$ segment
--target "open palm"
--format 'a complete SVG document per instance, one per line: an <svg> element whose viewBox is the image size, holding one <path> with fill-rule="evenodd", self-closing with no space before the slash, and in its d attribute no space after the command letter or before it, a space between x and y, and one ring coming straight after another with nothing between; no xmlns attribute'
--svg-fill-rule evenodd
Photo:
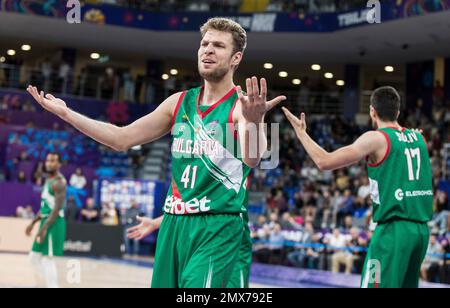
<svg viewBox="0 0 450 308"><path fill-rule="evenodd" d="M158 227L152 219L138 216L137 219L140 224L131 228L127 229L127 234L128 238L138 240L140 240L144 238L152 233L158 229Z"/></svg>
<svg viewBox="0 0 450 308"><path fill-rule="evenodd" d="M39 93L36 87L30 86L26 89L40 105L46 110L62 118L66 117L68 112L68 108L66 104L63 100L56 98L50 94L45 95L43 91Z"/></svg>
<svg viewBox="0 0 450 308"><path fill-rule="evenodd" d="M285 96L279 96L274 99L270 101L267 101L267 82L263 77L260 81L260 85L258 84L258 80L255 76L246 80L247 93L245 95L239 85L237 88L238 97L241 103L242 107L242 114L247 121L251 123L260 123L263 119L265 114L281 102L287 99Z"/></svg>

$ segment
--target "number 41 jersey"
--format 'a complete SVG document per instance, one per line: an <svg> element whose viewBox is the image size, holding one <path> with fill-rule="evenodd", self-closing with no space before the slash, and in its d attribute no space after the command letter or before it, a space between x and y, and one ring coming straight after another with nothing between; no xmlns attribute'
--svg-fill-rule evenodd
<svg viewBox="0 0 450 308"><path fill-rule="evenodd" d="M420 133L406 129L385 128L378 130L386 137L388 144L388 149L385 157L379 164L368 164L368 173L373 204L373 221L379 223L394 219L402 219L420 222L428 222L432 217L433 198L432 177L432 172L430 160L425 139Z"/></svg>
<svg viewBox="0 0 450 308"><path fill-rule="evenodd" d="M246 212L248 199L247 188L247 178L251 169L243 162L232 119L232 114L238 98L237 93L234 88L219 101L209 106L200 106L199 101L203 87L183 92L174 113L172 132L173 137L172 152L172 179L164 207L164 212L175 215L216 214L237 214Z"/></svg>

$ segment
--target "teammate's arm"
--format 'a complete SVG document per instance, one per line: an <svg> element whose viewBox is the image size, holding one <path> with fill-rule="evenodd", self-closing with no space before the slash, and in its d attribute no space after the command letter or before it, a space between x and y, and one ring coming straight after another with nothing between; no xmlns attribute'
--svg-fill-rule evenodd
<svg viewBox="0 0 450 308"><path fill-rule="evenodd" d="M63 100L56 98L50 94L45 95L42 91L39 93L36 87L29 86L27 90L42 107L48 111L53 113L76 128L84 134L101 143L117 151L125 151L134 146L144 144L155 140L163 136L169 132L171 128L172 115L181 93L174 94L163 102L155 111L127 126L121 127L88 118L70 109Z"/></svg>
<svg viewBox="0 0 450 308"><path fill-rule="evenodd" d="M377 161L382 157L382 153L386 153L387 147L387 143L385 138L381 133L374 131L367 132L360 137L351 145L339 149L331 153L327 152L314 141L306 132L307 125L306 124L305 114L303 112L300 119L296 117L287 109L283 108L284 113L294 128L297 136L308 154L312 159L321 171L328 170L333 170L349 166L356 163L365 158L369 157Z"/></svg>
<svg viewBox="0 0 450 308"><path fill-rule="evenodd" d="M245 164L253 168L259 165L262 156L267 149L267 138L265 132L264 124L265 114L281 102L287 99L285 96L279 96L270 101L267 101L267 84L266 79L262 78L259 85L256 77L246 79L247 93L244 94L240 86L237 87L239 101L233 116L238 124L238 129L240 145L242 150L243 160Z"/></svg>
<svg viewBox="0 0 450 308"><path fill-rule="evenodd" d="M31 236L32 231L36 223L37 223L42 220L42 218L40 213L40 211L37 215L26 229L25 233L26 233L27 236Z"/></svg>
<svg viewBox="0 0 450 308"><path fill-rule="evenodd" d="M66 182L62 177L58 176L52 185L52 189L54 193L55 199L55 205L50 215L45 223L37 235L36 240L38 243L42 243L44 240L49 229L53 224L58 217L59 213L62 209L65 201L66 195L66 186L67 186Z"/></svg>
<svg viewBox="0 0 450 308"><path fill-rule="evenodd" d="M155 219L152 219L144 217L139 217L138 215L137 219L140 223L140 224L131 228L127 229L127 234L128 238L138 240L140 240L144 238L160 228L164 216L161 216Z"/></svg>

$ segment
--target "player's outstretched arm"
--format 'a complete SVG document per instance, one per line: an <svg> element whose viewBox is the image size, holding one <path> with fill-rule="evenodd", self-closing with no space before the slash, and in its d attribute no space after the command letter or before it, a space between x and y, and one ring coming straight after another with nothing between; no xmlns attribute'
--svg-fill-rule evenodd
<svg viewBox="0 0 450 308"><path fill-rule="evenodd" d="M160 138L169 132L171 128L172 115L181 93L174 94L163 102L155 111L127 126L121 127L88 118L70 109L63 100L56 98L50 94L46 94L41 91L40 94L36 87L29 86L27 90L33 97L43 108L59 117L73 126L84 134L101 143L117 151L125 151L134 146L144 144Z"/></svg>
<svg viewBox="0 0 450 308"><path fill-rule="evenodd" d="M63 208L66 196L66 192L67 184L65 179L61 176L57 176L53 184L52 185L52 189L54 193L55 199L55 205L47 220L37 235L36 240L39 243L43 243L50 227L51 227L58 217L60 212Z"/></svg>
<svg viewBox="0 0 450 308"><path fill-rule="evenodd" d="M376 131L371 131L364 134L360 137L351 145L342 148L330 153L326 151L315 142L307 133L306 117L304 113L302 113L299 119L291 113L288 109L283 107L283 111L293 127L299 140L302 144L310 157L321 171L329 170L333 170L349 166L358 162L367 157L371 157L377 160L385 154L387 149L387 142L384 136L380 133Z"/></svg>
<svg viewBox="0 0 450 308"><path fill-rule="evenodd" d="M127 234L128 238L138 240L140 240L144 238L159 229L162 222L164 216L161 216L155 219L152 219L144 217L139 217L138 215L137 219L140 223L140 224L131 228L127 229Z"/></svg>

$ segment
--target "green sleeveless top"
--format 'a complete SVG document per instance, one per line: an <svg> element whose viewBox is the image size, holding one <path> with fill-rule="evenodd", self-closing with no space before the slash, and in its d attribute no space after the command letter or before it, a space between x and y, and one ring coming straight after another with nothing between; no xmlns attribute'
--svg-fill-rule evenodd
<svg viewBox="0 0 450 308"><path fill-rule="evenodd" d="M385 158L378 164L368 164L368 173L373 204L373 218L374 222L382 223L392 219L402 219L420 222L426 222L432 219L433 196L432 177L432 172L430 160L425 139L420 133L405 129L400 130L393 128L384 128L379 130L385 137L388 143L388 149Z"/></svg>
<svg viewBox="0 0 450 308"><path fill-rule="evenodd" d="M174 113L172 132L173 137L172 152L172 179L164 207L166 213L177 215L212 214L224 214L228 213L237 214L246 212L248 196L247 191L247 178L251 170L242 160L241 152L232 120L232 114L238 98L237 91L233 89L219 101L209 106L199 106L202 87L183 92Z"/></svg>

